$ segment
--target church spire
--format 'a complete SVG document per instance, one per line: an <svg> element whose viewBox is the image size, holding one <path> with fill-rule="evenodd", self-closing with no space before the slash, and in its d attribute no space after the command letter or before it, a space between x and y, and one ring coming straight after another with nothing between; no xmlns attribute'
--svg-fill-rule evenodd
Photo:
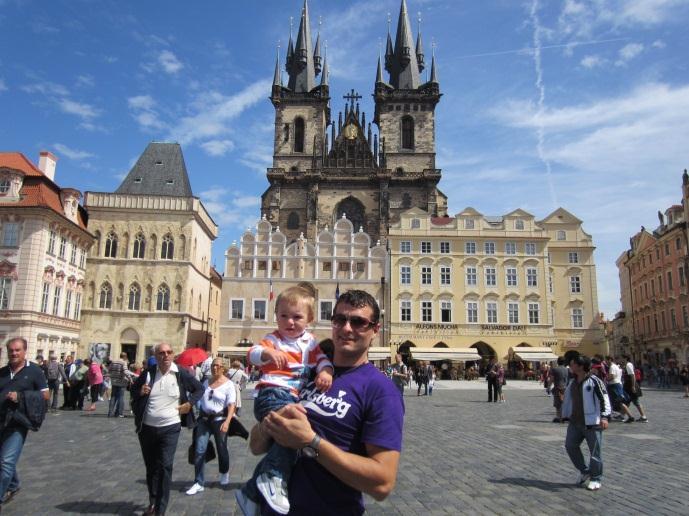
<svg viewBox="0 0 689 516"><path fill-rule="evenodd" d="M392 73L393 69L394 54L394 50L390 31L391 21L391 16L388 12L388 27L386 44L385 59L385 68L388 73Z"/></svg>
<svg viewBox="0 0 689 516"><path fill-rule="evenodd" d="M323 66L320 85L323 86L328 86L329 77L328 79L329 71L327 59L327 43L326 45L326 53L324 54L323 61Z"/></svg>
<svg viewBox="0 0 689 516"><path fill-rule="evenodd" d="M383 78L381 62L381 58L379 54L377 66L376 80L376 84L384 82Z"/></svg>
<svg viewBox="0 0 689 516"><path fill-rule="evenodd" d="M432 58L431 67L430 80L429 82L434 84L438 84L437 74L436 67L435 57L433 54Z"/></svg>
<svg viewBox="0 0 689 516"><path fill-rule="evenodd" d="M418 22L417 36L416 45L416 57L417 57L419 73L423 72L425 67L423 47L421 31L421 14L419 11L417 20Z"/></svg>
<svg viewBox="0 0 689 516"><path fill-rule="evenodd" d="M273 84L274 88L276 86L281 87L282 85L280 66L279 59L280 61L280 47L278 46L276 54L276 58L274 75Z"/></svg>
<svg viewBox="0 0 689 516"><path fill-rule="evenodd" d="M315 76L314 61L311 46L310 26L308 6L307 0L304 1L297 38L294 48L292 57L288 62L289 83L288 88L294 92L303 93L311 92L315 85Z"/></svg>
<svg viewBox="0 0 689 516"><path fill-rule="evenodd" d="M406 0L402 0L401 3L394 49L394 58L390 75L390 79L391 85L397 89L417 89L420 85L419 68L407 9Z"/></svg>
<svg viewBox="0 0 689 516"><path fill-rule="evenodd" d="M320 31L319 29L316 41L314 53L314 65L315 75L321 74L322 66L322 62L323 60L321 54Z"/></svg>

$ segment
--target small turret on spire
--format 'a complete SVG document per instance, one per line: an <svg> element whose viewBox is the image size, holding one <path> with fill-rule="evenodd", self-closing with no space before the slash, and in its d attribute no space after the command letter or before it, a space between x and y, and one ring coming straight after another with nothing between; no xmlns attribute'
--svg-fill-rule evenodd
<svg viewBox="0 0 689 516"><path fill-rule="evenodd" d="M386 45L385 58L385 69L391 74L393 69L394 55L394 50L390 31L391 25L391 13L388 12L388 28Z"/></svg>
<svg viewBox="0 0 689 516"><path fill-rule="evenodd" d="M328 80L329 71L327 59L327 53L324 57L323 62L323 66L320 85L323 86L328 86L329 83Z"/></svg>
<svg viewBox="0 0 689 516"><path fill-rule="evenodd" d="M425 67L423 47L421 32L421 14L419 11L417 20L418 22L418 28L416 46L416 54L418 63L419 73L423 72Z"/></svg>
<svg viewBox="0 0 689 516"><path fill-rule="evenodd" d="M436 44L434 40L432 43L432 55L431 70L430 83L438 84L438 80L437 73L435 58L435 52Z"/></svg>
<svg viewBox="0 0 689 516"><path fill-rule="evenodd" d="M320 32L321 20L319 16L319 29L315 46L314 55L314 69L316 77L321 73L322 67L321 45L320 42Z"/></svg>
<svg viewBox="0 0 689 516"><path fill-rule="evenodd" d="M384 82L383 78L381 62L381 59L380 54L378 58L376 77L376 84Z"/></svg>
<svg viewBox="0 0 689 516"><path fill-rule="evenodd" d="M275 69L274 73L273 86L281 87L282 85L280 65L279 61L280 59L280 47L278 43L276 58Z"/></svg>

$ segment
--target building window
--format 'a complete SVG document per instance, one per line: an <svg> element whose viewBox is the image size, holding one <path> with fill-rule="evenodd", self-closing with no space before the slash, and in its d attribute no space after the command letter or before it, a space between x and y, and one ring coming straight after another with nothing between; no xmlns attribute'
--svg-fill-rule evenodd
<svg viewBox="0 0 689 516"><path fill-rule="evenodd" d="M552 274L549 274L548 277L548 285L549 293L553 294L553 278Z"/></svg>
<svg viewBox="0 0 689 516"><path fill-rule="evenodd" d="M137 284L132 284L129 289L128 302L128 310L136 311L140 310L141 290Z"/></svg>
<svg viewBox="0 0 689 516"><path fill-rule="evenodd" d="M303 118L297 117L294 121L294 152L300 153L304 152L305 130L305 123Z"/></svg>
<svg viewBox="0 0 689 516"><path fill-rule="evenodd" d="M568 255L568 261L570 264L574 264L579 263L579 257L578 252L569 252Z"/></svg>
<svg viewBox="0 0 689 516"><path fill-rule="evenodd" d="M443 254L450 254L450 242L448 241L441 241L440 244L440 253Z"/></svg>
<svg viewBox="0 0 689 516"><path fill-rule="evenodd" d="M451 267L447 266L441 266L440 269L440 284L446 286L452 285L451 284Z"/></svg>
<svg viewBox="0 0 689 516"><path fill-rule="evenodd" d="M496 324L498 321L497 302L486 302L486 323L491 324Z"/></svg>
<svg viewBox="0 0 689 516"><path fill-rule="evenodd" d="M506 285L509 287L516 287L518 283L517 278L517 269L512 267L509 267L505 269L506 275Z"/></svg>
<svg viewBox="0 0 689 516"><path fill-rule="evenodd" d="M421 301L421 318L422 322L432 322L432 301Z"/></svg>
<svg viewBox="0 0 689 516"><path fill-rule="evenodd" d="M401 241L400 244L400 253L406 254L410 254L411 252L411 241Z"/></svg>
<svg viewBox="0 0 689 516"><path fill-rule="evenodd" d="M466 306L467 306L467 323L478 323L478 302L468 302Z"/></svg>
<svg viewBox="0 0 689 516"><path fill-rule="evenodd" d="M670 249L669 242L666 242L664 246L665 250L665 255L668 256L670 255Z"/></svg>
<svg viewBox="0 0 689 516"><path fill-rule="evenodd" d="M7 179L3 179L0 183L0 194L5 195L9 191L10 187L10 181Z"/></svg>
<svg viewBox="0 0 689 516"><path fill-rule="evenodd" d="M678 268L678 270L680 286L685 286L686 281L685 276L685 271L683 266L681 264Z"/></svg>
<svg viewBox="0 0 689 516"><path fill-rule="evenodd" d="M64 318L68 318L70 317L72 301L72 291L67 289L66 293L64 310L63 315Z"/></svg>
<svg viewBox="0 0 689 516"><path fill-rule="evenodd" d="M9 303L11 294L12 282L11 278L5 277L0 279L0 310L7 310L9 307Z"/></svg>
<svg viewBox="0 0 689 516"><path fill-rule="evenodd" d="M508 303L508 320L509 324L519 324L519 303Z"/></svg>
<svg viewBox="0 0 689 516"><path fill-rule="evenodd" d="M265 271L267 268L267 262L264 260L259 260L257 264L259 272L260 271Z"/></svg>
<svg viewBox="0 0 689 516"><path fill-rule="evenodd" d="M469 285L473 286L477 285L477 269L474 267L467 267L466 270L466 284Z"/></svg>
<svg viewBox="0 0 689 516"><path fill-rule="evenodd" d="M424 285L431 285L432 283L432 268L429 266L425 266L421 268L421 284Z"/></svg>
<svg viewBox="0 0 689 516"><path fill-rule="evenodd" d="M403 300L400 304L400 320L403 322L411 322L411 301Z"/></svg>
<svg viewBox="0 0 689 516"><path fill-rule="evenodd" d="M49 297L50 291L50 284L48 283L44 283L43 285L40 310L43 314L48 312Z"/></svg>
<svg viewBox="0 0 689 516"><path fill-rule="evenodd" d="M323 262L322 265L322 271L325 272L331 272L332 270L332 262Z"/></svg>
<svg viewBox="0 0 689 516"><path fill-rule="evenodd" d="M570 279L570 292L573 293L581 293L581 281L580 276L571 276Z"/></svg>
<svg viewBox="0 0 689 516"><path fill-rule="evenodd" d="M431 242L429 241L422 241L421 244L421 253L424 254L429 254L432 252L431 249Z"/></svg>
<svg viewBox="0 0 689 516"><path fill-rule="evenodd" d="M670 311L670 317L671 327L674 331L677 327L676 313L674 308L671 308Z"/></svg>
<svg viewBox="0 0 689 516"><path fill-rule="evenodd" d="M562 230L558 230L556 234L556 238L558 241L562 241L566 240L566 231Z"/></svg>
<svg viewBox="0 0 689 516"><path fill-rule="evenodd" d="M539 324L540 316L540 307L538 303L528 303L528 312L529 324Z"/></svg>
<svg viewBox="0 0 689 516"><path fill-rule="evenodd" d="M400 269L400 283L403 285L410 285L411 283L411 267L409 266L401 266Z"/></svg>
<svg viewBox="0 0 689 516"><path fill-rule="evenodd" d="M19 223L12 222L8 222L3 225L3 246L10 247L14 247L18 246L19 236Z"/></svg>
<svg viewBox="0 0 689 516"><path fill-rule="evenodd" d="M267 308L267 304L266 300L253 300L253 316L254 320L260 320L265 321L266 319Z"/></svg>
<svg viewBox="0 0 689 516"><path fill-rule="evenodd" d="M492 267L486 267L484 268L485 278L485 284L487 287L491 287L496 286L497 281L496 276L496 268Z"/></svg>
<svg viewBox="0 0 689 516"><path fill-rule="evenodd" d="M161 247L161 259L168 260L172 260L174 257L174 240L171 234L168 233L163 237Z"/></svg>
<svg viewBox="0 0 689 516"><path fill-rule="evenodd" d="M518 220L515 220L515 229L518 230L524 230L524 220L520 219L516 219Z"/></svg>
<svg viewBox="0 0 689 516"><path fill-rule="evenodd" d="M495 243L493 242L485 242L484 245L484 253L487 255L491 255L495 254Z"/></svg>
<svg viewBox="0 0 689 516"><path fill-rule="evenodd" d="M60 239L60 243L58 256L59 258L64 260L65 258L66 251L67 241L65 237L61 237Z"/></svg>
<svg viewBox="0 0 689 516"><path fill-rule="evenodd" d="M572 311L571 315L572 319L572 327L575 328L583 328L583 309L579 308L573 308Z"/></svg>
<svg viewBox="0 0 689 516"><path fill-rule="evenodd" d="M81 269L85 269L86 251L82 249L80 250L79 263L79 268Z"/></svg>
<svg viewBox="0 0 689 516"><path fill-rule="evenodd" d="M117 258L117 246L118 242L117 235L113 232L109 232L106 237L105 247L105 251L104 256L110 258Z"/></svg>
<svg viewBox="0 0 689 516"><path fill-rule="evenodd" d="M104 309L112 309L112 288L109 283L104 283L101 287L100 291L99 300L99 308Z"/></svg>
<svg viewBox="0 0 689 516"><path fill-rule="evenodd" d="M253 264L252 260L245 260L244 263L243 269L248 271L252 271L253 269Z"/></svg>
<svg viewBox="0 0 689 516"><path fill-rule="evenodd" d="M536 255L536 244L533 242L526 242L525 245L525 254L528 255Z"/></svg>
<svg viewBox="0 0 689 516"><path fill-rule="evenodd" d="M50 231L49 237L49 241L47 251L48 254L54 255L55 250L56 236L56 232L54 231Z"/></svg>
<svg viewBox="0 0 689 516"><path fill-rule="evenodd" d="M338 271L343 272L349 272L350 270L350 263L348 262L339 262L338 265Z"/></svg>
<svg viewBox="0 0 689 516"><path fill-rule="evenodd" d="M516 255L516 243L514 242L506 242L505 245L505 254L508 255Z"/></svg>
<svg viewBox="0 0 689 516"><path fill-rule="evenodd" d="M476 253L476 243L474 242L466 242L465 245L465 253L471 255L477 254Z"/></svg>
<svg viewBox="0 0 689 516"><path fill-rule="evenodd" d="M75 299L74 314L74 319L77 320L80 318L81 300L81 293L76 293Z"/></svg>
<svg viewBox="0 0 689 516"><path fill-rule="evenodd" d="M411 229L419 229L420 227L420 219L412 219L411 222Z"/></svg>
<svg viewBox="0 0 689 516"><path fill-rule="evenodd" d="M319 317L320 321L330 321L332 317L333 311L333 301L319 301Z"/></svg>
<svg viewBox="0 0 689 516"><path fill-rule="evenodd" d="M681 248L681 242L680 238L677 238L675 241L675 246L676 250L680 250Z"/></svg>
<svg viewBox="0 0 689 516"><path fill-rule="evenodd" d="M356 272L361 273L365 272L365 262L356 262Z"/></svg>
<svg viewBox="0 0 689 516"><path fill-rule="evenodd" d="M156 311L169 311L170 305L170 288L163 284L159 287L157 292L156 307Z"/></svg>
<svg viewBox="0 0 689 516"><path fill-rule="evenodd" d="M70 260L70 264L72 265L76 265L77 254L77 250L78 250L76 242L73 241L71 247Z"/></svg>
<svg viewBox="0 0 689 516"><path fill-rule="evenodd" d="M528 287L537 287L538 285L537 273L537 269L535 268L527 268L526 270L527 284Z"/></svg>
<svg viewBox="0 0 689 516"><path fill-rule="evenodd" d="M464 224L465 229L474 229L475 225L475 221L472 219L465 219Z"/></svg>
<svg viewBox="0 0 689 516"><path fill-rule="evenodd" d="M238 320L242 320L243 316L244 300L242 299L232 299L230 305L230 319Z"/></svg>
<svg viewBox="0 0 689 516"><path fill-rule="evenodd" d="M667 271L667 282L668 290L672 290L673 288L673 284L672 271Z"/></svg>
<svg viewBox="0 0 689 516"><path fill-rule="evenodd" d="M452 322L452 305L451 301L447 301L443 300L444 301L440 301L440 316L441 322L448 323Z"/></svg>
<svg viewBox="0 0 689 516"><path fill-rule="evenodd" d="M410 150L414 149L414 119L410 116L404 116L401 121L401 130L402 136L401 141L403 150L404 149Z"/></svg>
<svg viewBox="0 0 689 516"><path fill-rule="evenodd" d="M293 211L289 213L287 221L287 229L291 229L294 230L299 229L300 223L300 221L298 213Z"/></svg>
<svg viewBox="0 0 689 516"><path fill-rule="evenodd" d="M132 257L135 259L145 259L145 253L146 239L142 233L138 233L135 238L133 245L133 252Z"/></svg>
<svg viewBox="0 0 689 516"><path fill-rule="evenodd" d="M272 263L272 271L280 271L280 261L276 260L273 260Z"/></svg>

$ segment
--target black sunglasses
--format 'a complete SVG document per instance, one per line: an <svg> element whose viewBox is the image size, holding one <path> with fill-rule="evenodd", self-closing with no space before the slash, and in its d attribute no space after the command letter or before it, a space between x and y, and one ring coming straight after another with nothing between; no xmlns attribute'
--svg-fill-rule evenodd
<svg viewBox="0 0 689 516"><path fill-rule="evenodd" d="M369 319L359 316L347 316L343 314L334 314L331 318L331 322L334 326L339 327L343 327L348 321L351 328L356 331L363 331L368 329L375 325L376 323L369 320Z"/></svg>
<svg viewBox="0 0 689 516"><path fill-rule="evenodd" d="M214 391L215 390L211 389L208 394L208 399L209 401L212 400L214 392Z"/></svg>

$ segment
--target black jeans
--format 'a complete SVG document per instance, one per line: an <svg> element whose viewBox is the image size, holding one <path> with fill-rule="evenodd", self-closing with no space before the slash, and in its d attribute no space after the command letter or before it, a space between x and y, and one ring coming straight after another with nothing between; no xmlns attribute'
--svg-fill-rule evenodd
<svg viewBox="0 0 689 516"><path fill-rule="evenodd" d="M146 469L146 479L149 496L149 504L154 506L156 514L164 514L168 503L174 458L181 427L180 422L172 425L161 427L154 427L143 424L138 436Z"/></svg>
<svg viewBox="0 0 689 516"><path fill-rule="evenodd" d="M71 407L79 410L83 409L84 398L85 396L84 390L85 386L85 381L83 380L72 385L70 388Z"/></svg>
<svg viewBox="0 0 689 516"><path fill-rule="evenodd" d="M199 417L194 432L195 460L195 482L202 486L205 485L204 467L205 465L205 455L211 434L214 437L218 460L219 472L222 474L229 472L229 454L227 444L227 434L219 430L225 419L217 420L210 420L205 417Z"/></svg>
<svg viewBox="0 0 689 516"><path fill-rule="evenodd" d="M498 381L497 377L489 377L487 381L488 385L488 401L497 402L499 393L499 388Z"/></svg>

